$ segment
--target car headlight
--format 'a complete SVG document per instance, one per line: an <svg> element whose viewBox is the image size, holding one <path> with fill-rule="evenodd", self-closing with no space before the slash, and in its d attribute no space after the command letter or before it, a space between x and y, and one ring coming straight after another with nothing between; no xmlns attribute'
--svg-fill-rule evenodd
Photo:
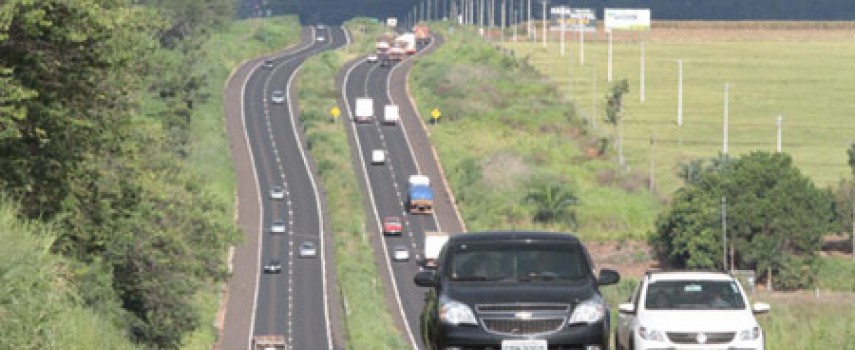
<svg viewBox="0 0 855 350"><path fill-rule="evenodd" d="M443 323L454 326L464 324L473 325L477 325L477 322L471 309L466 305L443 296L439 301L439 313L440 319Z"/></svg>
<svg viewBox="0 0 855 350"><path fill-rule="evenodd" d="M759 338L761 336L762 332L760 327L759 326L755 326L750 329L741 331L739 334L739 340L755 340Z"/></svg>
<svg viewBox="0 0 855 350"><path fill-rule="evenodd" d="M584 301L577 305L574 310L568 323L572 324L581 323L585 323L589 324L598 322L604 318L606 306L604 300L598 295L596 295L592 298Z"/></svg>
<svg viewBox="0 0 855 350"><path fill-rule="evenodd" d="M665 341L663 332L646 327L640 326L638 329L639 336L643 339L653 341Z"/></svg>

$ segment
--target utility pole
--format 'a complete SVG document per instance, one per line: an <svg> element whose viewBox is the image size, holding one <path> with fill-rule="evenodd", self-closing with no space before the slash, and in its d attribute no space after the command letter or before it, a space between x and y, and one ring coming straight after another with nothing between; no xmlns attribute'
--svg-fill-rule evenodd
<svg viewBox="0 0 855 350"><path fill-rule="evenodd" d="M776 122L777 132L777 138L776 149L777 153L781 153L782 151L782 128L783 118L780 114L777 118Z"/></svg>
<svg viewBox="0 0 855 350"><path fill-rule="evenodd" d="M608 33L608 63L607 61L608 67L607 72L608 77L607 78L608 82L612 82L612 41L613 39L612 34L612 30L610 29L605 29Z"/></svg>
<svg viewBox="0 0 855 350"><path fill-rule="evenodd" d="M547 21L546 10L548 2L548 0L542 0L542 10L543 14L542 23L543 49L547 47Z"/></svg>
<svg viewBox="0 0 855 350"><path fill-rule="evenodd" d="M723 142L723 155L726 157L728 154L728 134L729 112L729 83L725 83L724 88L724 119Z"/></svg>
<svg viewBox="0 0 855 350"><path fill-rule="evenodd" d="M563 57L565 56L565 9L563 6L558 8L561 10L560 37L561 35L560 42L560 56Z"/></svg>
<svg viewBox="0 0 855 350"><path fill-rule="evenodd" d="M678 100L677 121L678 127L681 127L683 123L683 62L682 58L677 60L678 66Z"/></svg>
<svg viewBox="0 0 855 350"><path fill-rule="evenodd" d="M649 192L653 194L655 187L655 140L654 136L650 136L650 175Z"/></svg>
<svg viewBox="0 0 855 350"><path fill-rule="evenodd" d="M517 32L518 20L517 16L519 15L519 11L516 6L516 0L511 0L511 11L510 9L511 15L511 21L513 34L512 35L512 42L516 43L517 41Z"/></svg>
<svg viewBox="0 0 855 350"><path fill-rule="evenodd" d="M580 24L578 27L579 35L579 65L582 66L584 65L584 44L585 26Z"/></svg>
<svg viewBox="0 0 855 350"><path fill-rule="evenodd" d="M484 18L485 18L484 14L485 0L479 0L479 21L478 19L480 33L483 33L484 25Z"/></svg>
<svg viewBox="0 0 855 350"><path fill-rule="evenodd" d="M501 5L501 27L500 25L501 31L501 42L505 42L505 33L506 19L507 21L506 14L506 0L502 0Z"/></svg>
<svg viewBox="0 0 855 350"><path fill-rule="evenodd" d="M527 14L528 18L527 23L527 35L529 38L529 40L532 40L532 27L531 6L531 1L533 0L527 0Z"/></svg>
<svg viewBox="0 0 855 350"><path fill-rule="evenodd" d="M728 270L727 257L727 220L726 222L727 215L726 196L722 196L721 203L721 211L722 229L723 251L723 269L725 272Z"/></svg>
<svg viewBox="0 0 855 350"><path fill-rule="evenodd" d="M640 56L640 100L643 104L645 101L645 42L642 40L640 44L641 53Z"/></svg>

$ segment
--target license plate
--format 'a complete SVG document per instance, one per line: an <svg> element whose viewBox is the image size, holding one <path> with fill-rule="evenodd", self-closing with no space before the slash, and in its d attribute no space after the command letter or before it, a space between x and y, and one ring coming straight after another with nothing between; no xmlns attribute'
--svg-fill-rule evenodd
<svg viewBox="0 0 855 350"><path fill-rule="evenodd" d="M502 350L548 350L548 345L546 340L502 340Z"/></svg>

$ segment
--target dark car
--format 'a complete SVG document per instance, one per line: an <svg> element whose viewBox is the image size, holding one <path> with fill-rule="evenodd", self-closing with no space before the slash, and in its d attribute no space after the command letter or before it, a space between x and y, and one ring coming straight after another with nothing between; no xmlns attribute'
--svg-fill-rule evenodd
<svg viewBox="0 0 855 350"><path fill-rule="evenodd" d="M421 317L421 334L427 349L568 349L605 350L609 348L610 313L606 302L599 291L599 286L617 283L620 277L616 271L604 269L595 277L590 256L581 242L572 234L537 232L484 232L452 235L440 253L437 270L422 270L414 278L416 284L428 288Z"/></svg>

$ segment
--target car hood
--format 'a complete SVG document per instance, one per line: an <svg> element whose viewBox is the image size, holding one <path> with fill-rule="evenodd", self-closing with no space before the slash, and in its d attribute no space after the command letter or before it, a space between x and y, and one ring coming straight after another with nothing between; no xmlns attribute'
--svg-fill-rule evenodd
<svg viewBox="0 0 855 350"><path fill-rule="evenodd" d="M750 328L757 325L756 320L751 312L747 310L656 310L646 310L643 315L639 316L639 324L654 329L670 332L695 332L702 331L707 332L730 331L737 331Z"/></svg>
<svg viewBox="0 0 855 350"><path fill-rule="evenodd" d="M514 283L478 282L449 282L444 289L445 295L452 299L472 306L480 304L549 303L565 303L575 305L594 296L594 287L589 279L575 282L536 282Z"/></svg>

